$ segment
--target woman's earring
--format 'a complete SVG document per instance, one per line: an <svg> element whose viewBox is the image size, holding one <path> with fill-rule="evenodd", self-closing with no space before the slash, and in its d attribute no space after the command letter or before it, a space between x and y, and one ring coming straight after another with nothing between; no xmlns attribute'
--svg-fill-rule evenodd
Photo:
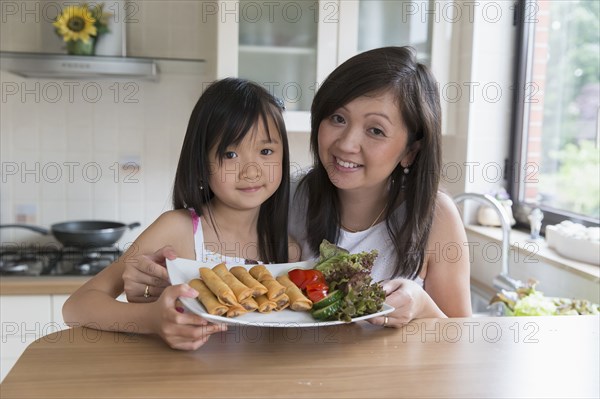
<svg viewBox="0 0 600 399"><path fill-rule="evenodd" d="M201 191L204 190L203 182L201 180L200 185L200 187L199 187Z"/></svg>
<svg viewBox="0 0 600 399"><path fill-rule="evenodd" d="M409 174L410 170L408 166L405 166L403 170L403 174L401 178L401 190L404 190L406 186L406 182L408 174Z"/></svg>

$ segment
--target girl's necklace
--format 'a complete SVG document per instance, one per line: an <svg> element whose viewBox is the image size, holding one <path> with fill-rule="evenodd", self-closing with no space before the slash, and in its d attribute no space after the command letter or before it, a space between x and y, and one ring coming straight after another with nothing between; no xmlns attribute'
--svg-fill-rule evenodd
<svg viewBox="0 0 600 399"><path fill-rule="evenodd" d="M381 211L372 223L367 229L361 230L354 230L347 227L340 223L341 227L347 231L352 233L356 233L358 232L367 230L373 227L378 221L387 207L387 204Z"/></svg>

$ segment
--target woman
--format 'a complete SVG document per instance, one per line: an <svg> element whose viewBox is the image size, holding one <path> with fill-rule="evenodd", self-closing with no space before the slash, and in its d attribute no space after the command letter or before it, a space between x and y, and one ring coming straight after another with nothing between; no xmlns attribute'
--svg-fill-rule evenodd
<svg viewBox="0 0 600 399"><path fill-rule="evenodd" d="M469 259L466 250L456 253L447 253L466 248L467 239L458 211L449 197L439 191L441 160L441 114L437 84L427 67L417 62L412 49L404 47L387 47L361 53L337 67L319 88L312 105L311 148L314 159L313 168L300 183L293 198L289 225L291 234L301 246L303 259L314 257L318 252L318 245L325 238L352 252L377 249L380 254L373 269L374 280L385 280L386 302L397 309L387 316L370 319L373 324L398 327L416 318L469 316L471 312L469 288ZM156 264L164 264L165 257L175 257L173 249L163 248L151 256L141 257L128 266L123 276L128 299L134 301L148 301L153 299L143 297L146 285L156 291L169 284L166 270Z"/></svg>
<svg viewBox="0 0 600 399"><path fill-rule="evenodd" d="M313 101L311 112L311 148L314 158L313 168L300 183L291 207L290 232L302 246L302 259L317 256L320 242L324 238L352 252L378 249L379 255L372 272L374 280L389 280L384 285L387 295L386 302L397 309L387 317L372 319L372 323L399 326L414 318L470 315L469 260L465 250L462 255L445 253L463 247L467 241L461 219L451 199L439 191L441 160L441 113L436 81L426 66L419 64L410 48L388 47L373 50L357 55L338 67L322 84Z"/></svg>

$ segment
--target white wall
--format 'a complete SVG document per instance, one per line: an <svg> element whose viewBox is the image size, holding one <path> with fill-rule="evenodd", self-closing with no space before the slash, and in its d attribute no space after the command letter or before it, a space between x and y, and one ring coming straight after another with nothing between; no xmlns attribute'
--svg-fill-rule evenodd
<svg viewBox="0 0 600 399"><path fill-rule="evenodd" d="M445 134L443 139L444 157L444 176L442 182L445 187L452 195L467 191L485 192L504 185L501 173L504 165L504 160L508 155L512 98L514 44L516 29L512 24L512 2L456 2L462 12L461 18L452 24L452 45L449 80L440 82L442 101L447 109Z"/></svg>
<svg viewBox="0 0 600 399"><path fill-rule="evenodd" d="M511 277L525 282L530 279L535 279L540 283L535 287L547 296L586 299L594 303L600 303L600 291L597 267L585 265L575 266L570 266L566 263L579 263L571 261L562 262L556 254L543 243L529 242L525 239L526 235L522 233L511 236L512 245L509 257L509 272ZM469 250L471 258L471 277L487 286L491 287L493 279L501 272L502 264L500 255L501 241L497 239L472 231L468 231ZM497 236L501 234L491 233Z"/></svg>
<svg viewBox="0 0 600 399"><path fill-rule="evenodd" d="M203 72L201 63L194 63L198 73L170 73L163 70L158 82L119 80L69 81L24 79L4 71L0 72L0 80L4 87L8 85L18 90L2 101L2 117L0 123L3 176L0 215L1 223L13 223L19 220L45 226L61 221L83 219L101 219L125 222L140 222L145 226L170 207L170 193L175 169L190 113L202 90L204 83L210 80ZM32 239L40 238L34 233L12 229L1 229L1 242L28 237ZM142 230L136 230L123 238L122 242L128 242ZM139 169L124 166L129 162L138 163Z"/></svg>

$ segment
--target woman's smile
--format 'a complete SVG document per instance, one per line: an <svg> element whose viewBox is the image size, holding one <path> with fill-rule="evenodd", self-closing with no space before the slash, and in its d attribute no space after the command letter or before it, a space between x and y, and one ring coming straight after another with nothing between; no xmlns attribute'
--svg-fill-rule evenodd
<svg viewBox="0 0 600 399"><path fill-rule="evenodd" d="M335 157L334 158L338 169L345 171L355 170L361 167L363 166L361 165L353 162L347 161L345 161L339 158Z"/></svg>
<svg viewBox="0 0 600 399"><path fill-rule="evenodd" d="M333 115L323 120L318 129L319 155L329 174L330 179L338 189L354 189L384 185L395 168L407 155L407 145L408 135L405 123L401 116L400 110L391 92L383 92L357 98L336 110ZM406 159L406 163L410 164L411 160Z"/></svg>

